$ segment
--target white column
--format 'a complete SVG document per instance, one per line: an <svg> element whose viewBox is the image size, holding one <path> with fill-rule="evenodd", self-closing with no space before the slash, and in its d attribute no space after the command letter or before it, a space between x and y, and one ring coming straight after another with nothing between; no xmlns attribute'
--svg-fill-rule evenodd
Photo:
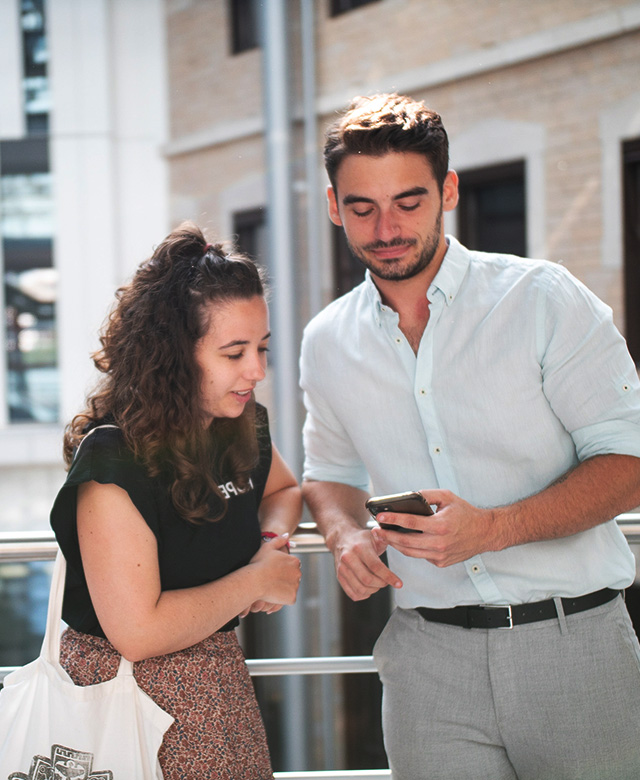
<svg viewBox="0 0 640 780"><path fill-rule="evenodd" d="M61 392L61 420L66 421L79 410L92 374L88 354L97 347L96 331L103 317L115 285L115 220L114 205L115 173L114 168L109 39L110 21L108 0L50 0L48 22L51 57L50 73L52 93L51 142L51 164L54 180L55 220L54 255L60 281L57 314Z"/></svg>
<svg viewBox="0 0 640 780"><path fill-rule="evenodd" d="M112 302L115 289L164 237L167 229L167 191L165 165L160 150L166 135L163 8L160 0L49 0L48 29L50 38L52 99L51 154L56 209L54 255L60 278L58 309L59 356L61 373L61 419L66 422L79 408L95 377L88 355L98 347L97 332Z"/></svg>

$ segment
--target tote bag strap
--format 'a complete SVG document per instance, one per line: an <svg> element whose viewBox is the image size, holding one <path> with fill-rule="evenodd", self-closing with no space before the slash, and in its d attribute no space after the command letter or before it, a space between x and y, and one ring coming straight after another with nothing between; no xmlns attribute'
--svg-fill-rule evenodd
<svg viewBox="0 0 640 780"><path fill-rule="evenodd" d="M53 571L50 590L46 626L41 655L48 661L56 666L59 662L60 644L60 627L66 571L66 561L62 552L58 550Z"/></svg>
<svg viewBox="0 0 640 780"><path fill-rule="evenodd" d="M60 650L60 625L62 617L62 611L66 573L66 561L61 550L59 548L55 561L51 583L47 615L47 620L41 653L43 658L55 666L59 666ZM117 674L133 674L133 665L122 656ZM74 458L76 457L83 443L93 432L102 428L119 428L115 425L107 424L92 429L82 440L76 451Z"/></svg>

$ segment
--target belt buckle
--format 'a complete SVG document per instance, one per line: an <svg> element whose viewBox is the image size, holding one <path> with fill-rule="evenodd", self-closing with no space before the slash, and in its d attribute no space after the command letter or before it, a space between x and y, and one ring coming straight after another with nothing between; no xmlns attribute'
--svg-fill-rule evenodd
<svg viewBox="0 0 640 780"><path fill-rule="evenodd" d="M505 626L495 626L499 630L510 630L514 628L513 618L512 611L512 606L508 604L506 605L501 605L485 604L482 608L489 609L506 609L507 613L506 618L509 624Z"/></svg>

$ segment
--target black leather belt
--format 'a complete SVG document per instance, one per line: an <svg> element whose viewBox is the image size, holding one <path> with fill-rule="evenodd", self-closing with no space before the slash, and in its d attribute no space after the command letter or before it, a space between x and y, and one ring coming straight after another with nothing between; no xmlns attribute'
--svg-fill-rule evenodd
<svg viewBox="0 0 640 780"><path fill-rule="evenodd" d="M468 628L491 628L510 629L517 625L558 618L554 599L544 601L515 605L479 605L461 606L445 609L437 609L422 607L415 608L425 620ZM597 607L610 601L620 594L619 590L606 588L577 598L562 598L561 600L565 616L573 614Z"/></svg>

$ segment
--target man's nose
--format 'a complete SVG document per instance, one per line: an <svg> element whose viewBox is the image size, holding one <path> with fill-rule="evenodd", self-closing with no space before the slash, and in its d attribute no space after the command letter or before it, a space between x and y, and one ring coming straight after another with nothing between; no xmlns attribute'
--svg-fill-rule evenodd
<svg viewBox="0 0 640 780"><path fill-rule="evenodd" d="M389 241L396 237L399 233L399 226L397 217L392 210L381 210L376 225L376 239L383 241Z"/></svg>

